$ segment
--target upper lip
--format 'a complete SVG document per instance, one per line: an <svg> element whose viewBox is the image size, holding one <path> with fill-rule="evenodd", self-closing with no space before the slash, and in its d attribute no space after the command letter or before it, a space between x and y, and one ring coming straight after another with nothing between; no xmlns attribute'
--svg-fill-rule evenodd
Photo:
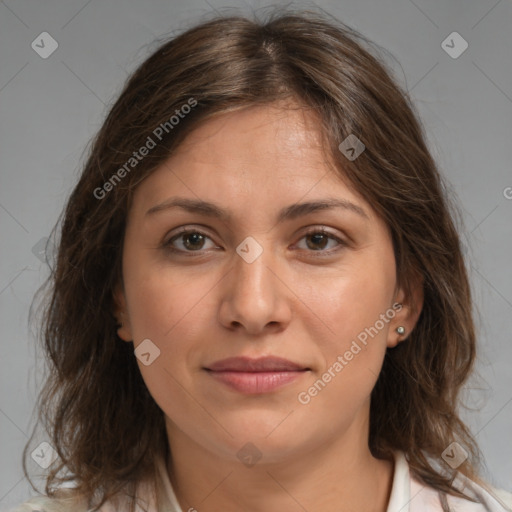
<svg viewBox="0 0 512 512"><path fill-rule="evenodd" d="M295 371L308 370L308 368L283 358L272 356L265 357L258 358L240 357L233 357L217 361L205 368L208 370L217 371L259 372L282 371Z"/></svg>

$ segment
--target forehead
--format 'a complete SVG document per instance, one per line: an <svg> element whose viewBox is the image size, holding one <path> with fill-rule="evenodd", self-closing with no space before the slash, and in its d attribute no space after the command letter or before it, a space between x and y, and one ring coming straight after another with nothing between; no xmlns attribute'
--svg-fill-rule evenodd
<svg viewBox="0 0 512 512"><path fill-rule="evenodd" d="M140 213L173 195L177 195L206 200L237 209L242 213L254 215L273 206L334 195L355 202L364 203L362 199L335 168L329 154L323 148L320 121L311 110L305 109L294 103L254 106L218 115L205 121L192 131L172 155L139 186L135 193L133 207Z"/></svg>
<svg viewBox="0 0 512 512"><path fill-rule="evenodd" d="M282 102L263 106L253 106L238 110L217 115L198 126L185 140L178 149L174 163L181 157L193 161L223 168L239 166L240 170L259 167L259 171L274 175L280 170L289 171L293 162L306 161L322 168L326 166L326 157L321 146L321 134L319 121L312 110L290 102ZM299 171L301 166L296 166Z"/></svg>

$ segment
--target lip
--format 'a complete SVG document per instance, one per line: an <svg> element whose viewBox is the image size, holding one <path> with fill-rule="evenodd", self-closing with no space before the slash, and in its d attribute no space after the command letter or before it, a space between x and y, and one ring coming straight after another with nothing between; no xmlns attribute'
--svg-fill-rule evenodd
<svg viewBox="0 0 512 512"><path fill-rule="evenodd" d="M309 368L280 357L272 356L268 356L257 358L241 357L233 357L217 361L205 368L212 371L227 371L250 372L277 372L296 371L309 370Z"/></svg>
<svg viewBox="0 0 512 512"><path fill-rule="evenodd" d="M311 369L279 357L270 356L255 359L244 357L237 357L225 359L216 362L204 369L215 379L236 390L239 392L247 394L256 394L267 393L275 390L298 379Z"/></svg>

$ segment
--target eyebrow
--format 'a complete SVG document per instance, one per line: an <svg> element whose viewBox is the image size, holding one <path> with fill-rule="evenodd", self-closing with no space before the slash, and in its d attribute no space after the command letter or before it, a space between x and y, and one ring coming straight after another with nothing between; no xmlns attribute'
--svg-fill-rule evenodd
<svg viewBox="0 0 512 512"><path fill-rule="evenodd" d="M293 204L281 209L277 217L277 222L282 222L295 219L315 212L336 209L342 209L354 212L363 218L369 221L369 217L363 208L345 199L329 198L319 200ZM223 209L213 203L202 200L187 198L174 197L150 208L145 215L151 215L163 211L175 208L180 208L188 212L216 218L229 223L232 217L229 211Z"/></svg>

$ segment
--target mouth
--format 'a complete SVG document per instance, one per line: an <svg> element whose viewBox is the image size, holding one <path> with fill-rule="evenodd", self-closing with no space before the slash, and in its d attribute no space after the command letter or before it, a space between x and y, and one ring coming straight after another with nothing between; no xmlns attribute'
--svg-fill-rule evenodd
<svg viewBox="0 0 512 512"><path fill-rule="evenodd" d="M297 380L312 370L310 368L282 358L274 357L265 357L254 359L243 357L236 357L221 360L214 363L203 369L217 381L222 383L239 392L247 394L255 394L268 393Z"/></svg>

